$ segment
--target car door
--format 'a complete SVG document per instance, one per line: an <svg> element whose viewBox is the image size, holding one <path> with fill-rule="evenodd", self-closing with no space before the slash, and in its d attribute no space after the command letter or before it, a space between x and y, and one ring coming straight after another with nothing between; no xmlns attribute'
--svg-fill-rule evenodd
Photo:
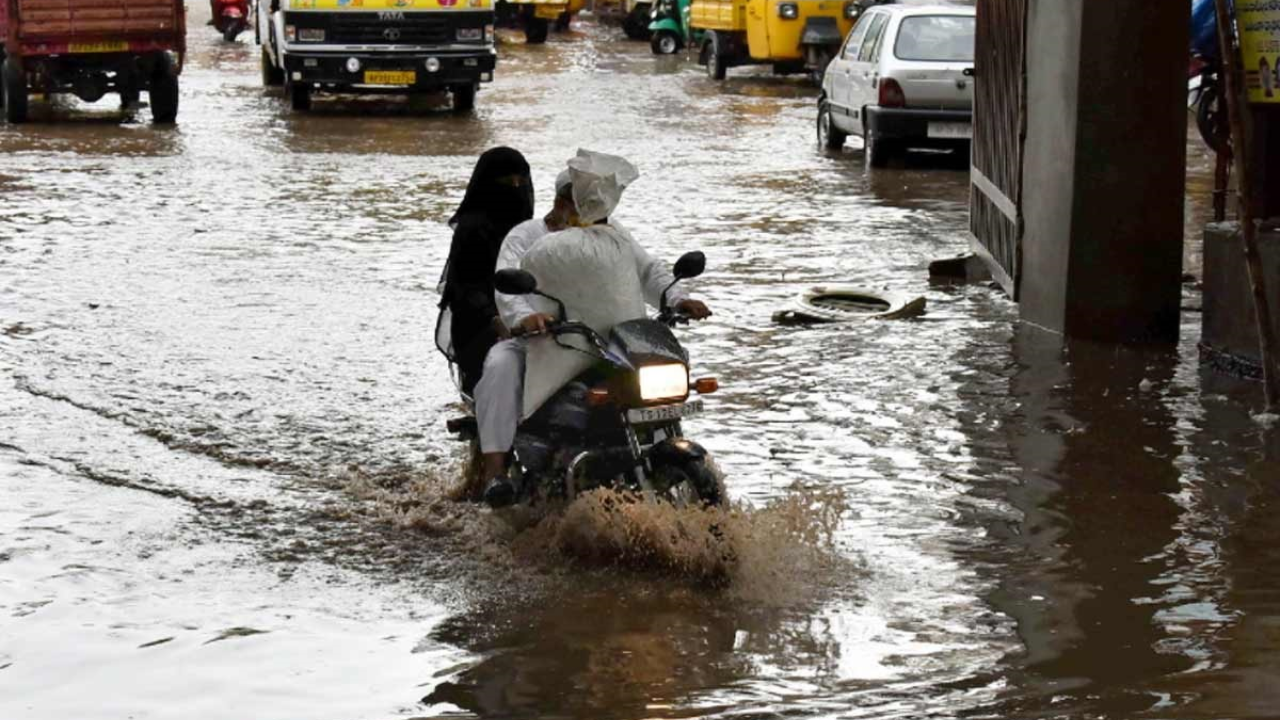
<svg viewBox="0 0 1280 720"><path fill-rule="evenodd" d="M852 130L853 121L850 102L850 72L851 62L856 60L862 41L866 34L872 18L871 14L864 14L846 38L843 46L827 68L824 79L824 84L828 102L831 107L833 121L838 128L847 132Z"/></svg>
<svg viewBox="0 0 1280 720"><path fill-rule="evenodd" d="M892 16L887 12L878 12L872 19L866 35L863 39L856 57L849 64L849 91L848 104L851 109L856 133L865 135L865 121L863 109L878 102L878 65L876 61L881 40L891 22Z"/></svg>

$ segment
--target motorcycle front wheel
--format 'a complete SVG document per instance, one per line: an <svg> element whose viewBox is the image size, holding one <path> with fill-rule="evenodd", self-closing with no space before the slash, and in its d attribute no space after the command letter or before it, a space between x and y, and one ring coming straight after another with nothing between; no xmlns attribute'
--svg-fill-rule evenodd
<svg viewBox="0 0 1280 720"><path fill-rule="evenodd" d="M655 486L662 489L662 495L678 507L700 506L707 507L721 506L724 501L724 494L720 478L709 458L676 465L659 467L655 472Z"/></svg>

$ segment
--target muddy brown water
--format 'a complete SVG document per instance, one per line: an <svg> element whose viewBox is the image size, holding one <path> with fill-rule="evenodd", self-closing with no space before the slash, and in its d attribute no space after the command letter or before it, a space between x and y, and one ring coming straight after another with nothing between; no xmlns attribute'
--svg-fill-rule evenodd
<svg viewBox="0 0 1280 720"><path fill-rule="evenodd" d="M323 100L301 117L259 86L253 42L225 44L195 21L178 127L164 130L100 105L61 104L24 127L0 127L0 718L785 717L1265 718L1280 715L1280 532L1276 434L1251 418L1258 389L1201 376L1196 360L1199 314L1188 310L1181 345L1171 353L1059 345L1016 323L1016 308L988 287L929 287L926 263L965 250L967 191L963 162L923 156L886 171L865 172L860 151L818 153L812 135L814 92L800 80L744 70L715 86L697 68L587 23L543 47L503 46L499 76L469 118L398 100ZM704 249L710 271L695 286L717 315L685 333L699 373L719 376L723 388L688 432L716 453L738 507L717 521L734 543L733 560L690 541L706 519L639 507L621 519L581 505L515 526L445 497L462 456L441 425L457 408L448 372L430 344L435 282L449 241L445 223L478 152L498 143L521 148L534 165L540 207L560 165L579 146L626 154L643 170L619 215L656 254ZM804 286L839 281L927 295L931 313L916 321L811 329L771 325L770 316ZM1204 219L1209 161L1193 140L1189 222ZM1199 245L1190 242L1186 268L1198 273Z"/></svg>

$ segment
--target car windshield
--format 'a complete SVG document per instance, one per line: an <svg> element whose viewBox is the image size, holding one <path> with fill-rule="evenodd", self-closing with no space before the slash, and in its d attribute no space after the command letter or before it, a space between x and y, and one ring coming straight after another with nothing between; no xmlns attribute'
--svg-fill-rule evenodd
<svg viewBox="0 0 1280 720"><path fill-rule="evenodd" d="M899 60L934 62L972 62L974 57L975 33L976 23L974 17L936 15L932 16L914 16L902 19L894 52Z"/></svg>

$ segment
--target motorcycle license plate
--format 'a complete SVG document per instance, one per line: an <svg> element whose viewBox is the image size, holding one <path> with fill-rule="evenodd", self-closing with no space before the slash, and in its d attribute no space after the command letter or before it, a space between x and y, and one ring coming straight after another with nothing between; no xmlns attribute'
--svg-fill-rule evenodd
<svg viewBox="0 0 1280 720"><path fill-rule="evenodd" d="M369 85L413 85L416 81L416 71L371 71L364 72L364 84Z"/></svg>
<svg viewBox="0 0 1280 720"><path fill-rule="evenodd" d="M628 410L627 415L629 422L636 424L645 424L677 420L701 413L704 408L702 399L689 401L685 403L644 408L635 408Z"/></svg>
<svg viewBox="0 0 1280 720"><path fill-rule="evenodd" d="M72 54L105 53L118 52L126 52L130 49L127 41L99 41L101 42L81 43L71 43L68 47L68 52Z"/></svg>
<svg viewBox="0 0 1280 720"><path fill-rule="evenodd" d="M542 19L554 20L558 18L564 10L566 6L556 5L537 5L535 8L535 17Z"/></svg>

